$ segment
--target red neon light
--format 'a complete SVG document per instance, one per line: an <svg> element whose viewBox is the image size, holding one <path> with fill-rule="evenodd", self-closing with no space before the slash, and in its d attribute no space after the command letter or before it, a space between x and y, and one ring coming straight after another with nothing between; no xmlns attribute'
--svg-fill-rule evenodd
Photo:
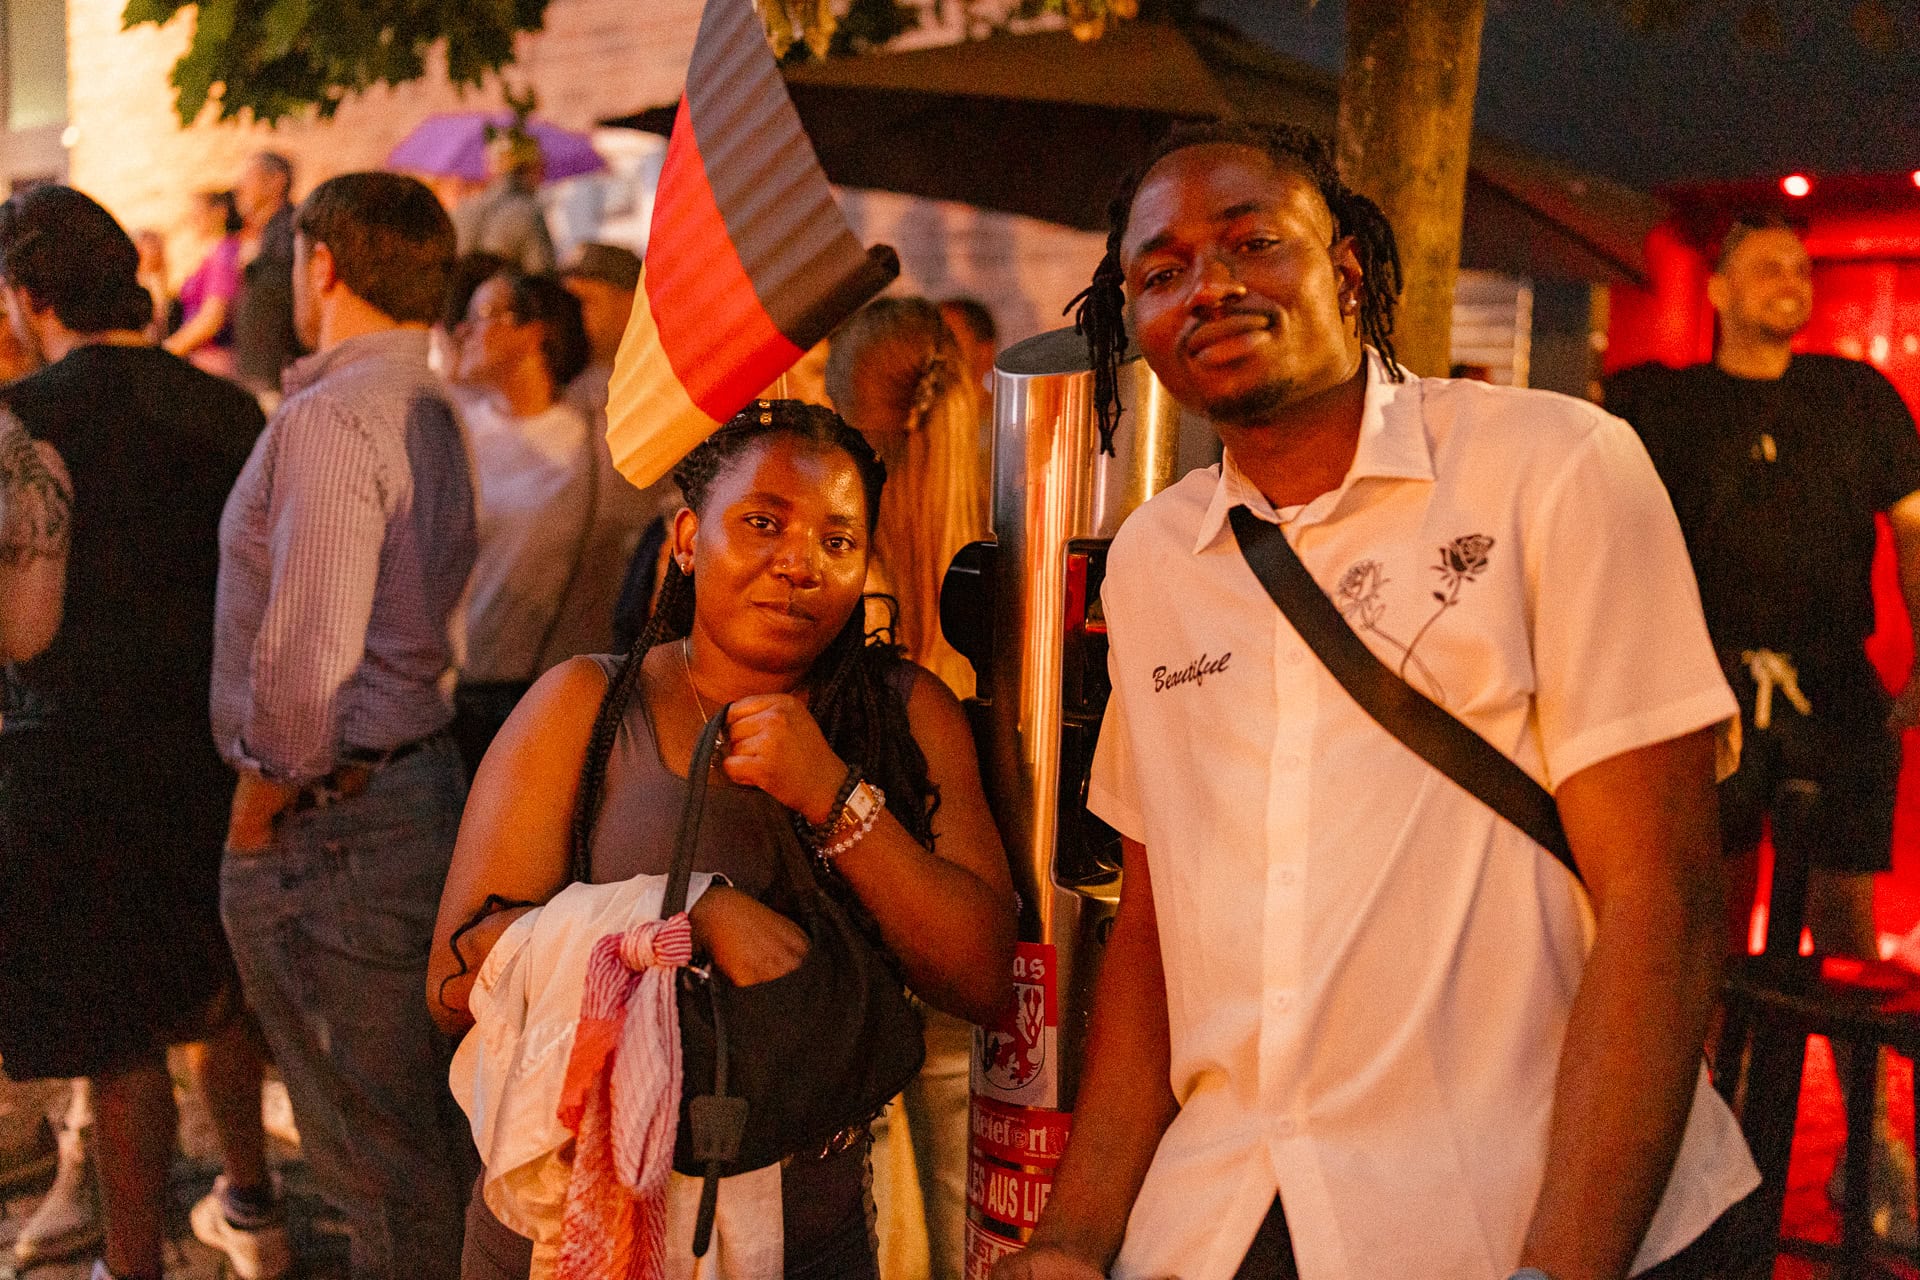
<svg viewBox="0 0 1920 1280"><path fill-rule="evenodd" d="M1812 182L1805 174L1794 173L1784 177L1781 181L1781 188L1786 195L1793 198L1802 198L1810 194L1812 187Z"/></svg>

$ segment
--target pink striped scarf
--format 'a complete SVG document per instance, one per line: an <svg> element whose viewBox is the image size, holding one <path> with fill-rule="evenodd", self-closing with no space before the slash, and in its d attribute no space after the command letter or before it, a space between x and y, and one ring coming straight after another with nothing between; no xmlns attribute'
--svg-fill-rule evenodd
<svg viewBox="0 0 1920 1280"><path fill-rule="evenodd" d="M684 912L663 921L650 921L599 939L591 952L578 1022L557 1116L577 1137L563 1218L558 1280L651 1280L664 1274L666 1195L679 1116L682 1063L673 970L692 961L691 923Z"/></svg>

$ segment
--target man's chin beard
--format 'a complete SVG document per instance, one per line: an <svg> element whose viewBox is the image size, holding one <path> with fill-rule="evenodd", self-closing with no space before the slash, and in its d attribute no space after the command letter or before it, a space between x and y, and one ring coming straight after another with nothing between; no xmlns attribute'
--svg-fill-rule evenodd
<svg viewBox="0 0 1920 1280"><path fill-rule="evenodd" d="M1204 406L1205 415L1214 423L1233 428L1251 428L1266 424L1294 398L1295 385L1292 379L1278 378L1243 392L1211 401Z"/></svg>

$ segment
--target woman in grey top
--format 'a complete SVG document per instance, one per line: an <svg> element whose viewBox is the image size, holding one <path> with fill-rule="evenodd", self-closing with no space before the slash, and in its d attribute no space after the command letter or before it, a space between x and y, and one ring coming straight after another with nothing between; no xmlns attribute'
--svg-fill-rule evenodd
<svg viewBox="0 0 1920 1280"><path fill-rule="evenodd" d="M601 883L668 871L695 740L710 711L731 702L727 751L710 798L695 869L724 872L737 887L710 889L690 911L696 945L738 986L771 980L796 968L808 944L795 923L755 898L773 883L776 842L807 828L830 867L823 884L869 922L922 1000L975 1022L992 1019L1009 998L1015 910L1006 858L982 795L972 741L960 704L938 679L905 661L891 642L865 634L862 595L885 471L870 447L832 411L787 400L754 404L686 458L674 474L688 502L672 523L672 564L654 617L626 660L574 658L541 678L501 731L475 780L438 919L428 999L443 1027L456 1034L470 1025L466 996L488 949L522 908L486 914L490 901L542 903L565 884L575 823L591 836L591 880ZM787 1276L877 1276L864 1206L865 1139L783 1169ZM476 1194L469 1216L467 1276L524 1276L532 1247L499 1224ZM854 769L882 807L849 824L841 810Z"/></svg>

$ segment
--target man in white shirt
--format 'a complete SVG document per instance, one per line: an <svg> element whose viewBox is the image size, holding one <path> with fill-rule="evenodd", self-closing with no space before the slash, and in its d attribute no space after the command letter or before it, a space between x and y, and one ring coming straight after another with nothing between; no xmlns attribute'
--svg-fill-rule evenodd
<svg viewBox="0 0 1920 1280"><path fill-rule="evenodd" d="M1452 1277L1590 1280L1701 1274L1706 1248L1688 1248L1758 1181L1733 1118L1707 1083L1700 1056L1719 981L1720 864L1715 806L1716 728L1736 713L1705 630L1682 538L1664 492L1630 428L1589 405L1559 396L1403 375L1389 345L1398 272L1391 231L1376 207L1340 184L1326 144L1300 131L1215 125L1174 135L1124 201L1082 320L1103 364L1132 336L1170 393L1214 422L1227 449L1222 467L1192 474L1135 513L1112 544L1104 590L1114 685L1090 787L1090 807L1126 837L1123 899L1102 972L1070 1146L1031 1248L1001 1265L1001 1280L1065 1277ZM1240 505L1281 531L1372 652L1552 790L1585 888L1548 853L1371 721L1308 649L1244 562L1227 516Z"/></svg>

